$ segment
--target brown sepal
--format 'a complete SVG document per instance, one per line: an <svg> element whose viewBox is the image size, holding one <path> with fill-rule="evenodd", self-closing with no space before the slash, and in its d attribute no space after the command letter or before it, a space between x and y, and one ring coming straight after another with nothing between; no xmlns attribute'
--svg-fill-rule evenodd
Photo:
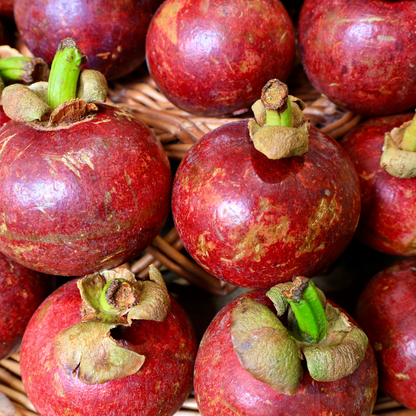
<svg viewBox="0 0 416 416"><path fill-rule="evenodd" d="M120 345L112 338L110 332L116 325L107 323L97 322L81 322L69 328L63 330L55 337L54 344L54 352L55 358L63 371L68 374L72 374L76 371L80 381L88 385L102 384L110 380L119 379L136 373L142 366L145 360L144 356L139 354Z"/></svg>
<svg viewBox="0 0 416 416"><path fill-rule="evenodd" d="M52 113L49 120L48 126L56 124L67 124L79 121L86 117L90 112L94 111L98 111L98 107L93 103L88 103L82 100L77 98L78 99L72 99L59 105Z"/></svg>
<svg viewBox="0 0 416 416"><path fill-rule="evenodd" d="M400 178L412 178L416 177L416 152L411 152L401 149L401 145L406 128L411 125L411 121L407 121L398 128L394 128L392 131L385 134L385 139L383 147L383 152L380 161L380 166L393 176Z"/></svg>

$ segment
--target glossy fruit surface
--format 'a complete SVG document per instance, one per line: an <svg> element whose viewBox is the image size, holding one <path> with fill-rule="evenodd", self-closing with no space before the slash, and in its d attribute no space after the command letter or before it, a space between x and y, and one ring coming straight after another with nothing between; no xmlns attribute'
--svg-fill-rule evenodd
<svg viewBox="0 0 416 416"><path fill-rule="evenodd" d="M103 384L93 385L83 384L77 377L76 373L68 375L58 366L54 356L54 338L63 329L70 327L81 320L81 299L75 279L56 291L41 305L30 321L22 343L21 357L22 379L29 398L39 413L50 416L62 416L70 414L88 416L100 415L105 416L138 416L173 415L181 406L190 392L192 385L192 375L196 350L196 341L187 316L175 300L171 298L171 312L163 322L147 321L135 321L132 326L112 331L112 336L120 342L127 341L132 349L138 353L145 355L146 359L141 369L135 374L116 380L110 380Z"/></svg>
<svg viewBox="0 0 416 416"><path fill-rule="evenodd" d="M308 77L317 90L339 105L352 111L371 116L378 116L402 112L416 105L416 67L413 62L416 51L416 1L360 0L326 0L318 2L314 0L304 0L299 19L299 44L302 61Z"/></svg>
<svg viewBox="0 0 416 416"><path fill-rule="evenodd" d="M249 2L242 0L217 0L208 2L201 0L167 0L156 12L149 27L146 42L146 58L151 75L165 95L177 106L192 113L212 116L231 113L235 111L247 108L258 98L258 93L269 79L277 78L284 82L289 75L295 54L295 35L293 25L286 10L279 0Z"/></svg>
<svg viewBox="0 0 416 416"><path fill-rule="evenodd" d="M412 178L408 179L394 177L380 167L380 159L384 142L385 133L390 131L395 127L400 127L404 122L412 119L413 113L404 114L373 118L366 121L349 132L340 142L352 160L359 176L361 192L362 207L360 220L357 230L357 237L372 248L389 254L400 255L416 255L416 247L415 243L416 235L416 179Z"/></svg>
<svg viewBox="0 0 416 416"><path fill-rule="evenodd" d="M374 349L379 369L379 386L382 391L400 403L409 408L416 409L416 398L414 394L416 386L416 369L415 365L416 357L416 258L403 260L377 274L367 285L361 294L357 305L356 318L365 331Z"/></svg>
<svg viewBox="0 0 416 416"><path fill-rule="evenodd" d="M45 288L45 277L41 277L37 272L30 270L7 258L0 252L0 302L1 306L0 323L0 359L4 358L18 350L25 328L34 312L47 295Z"/></svg>
<svg viewBox="0 0 416 416"><path fill-rule="evenodd" d="M87 67L102 72L109 79L119 78L131 72L145 61L145 40L146 32L152 16L162 1L158 0L136 0L132 1L118 0L109 2L104 0L78 0L74 1L60 0L14 0L14 15L17 26L23 40L34 55L43 58L49 65L52 61L60 41L68 37L74 38L84 54L88 56Z"/></svg>
<svg viewBox="0 0 416 416"><path fill-rule="evenodd" d="M28 124L11 121L4 126L0 133L3 142L0 160L0 249L4 254L27 267L49 274L69 276L78 276L101 270L112 268L138 255L159 233L169 212L172 175L168 159L159 141L145 124L130 114L114 107L99 104L99 110L93 117L69 126L42 129L33 124Z"/></svg>
<svg viewBox="0 0 416 416"><path fill-rule="evenodd" d="M262 291L254 291L245 294L234 300L224 307L216 316L206 331L199 348L195 366L194 386L197 402L202 416L212 416L216 415L231 416L238 414L249 416L272 416L295 415L325 416L331 413L342 416L371 416L377 393L377 367L371 346L367 347L365 357L358 369L351 375L332 382L320 382L314 381L306 370L298 390L295 395L289 395L279 394L269 386L255 379L242 367L234 350L230 333L231 313L233 308L242 296L247 296L271 308L271 303Z"/></svg>
<svg viewBox="0 0 416 416"><path fill-rule="evenodd" d="M207 271L220 279L239 286L265 289L298 275L309 277L330 265L345 250L353 235L359 218L360 204L358 178L351 162L337 142L315 128L310 129L308 152L301 156L277 160L271 160L255 149L249 136L246 119L227 124L208 133L191 149L183 160L175 177L172 198L172 210L177 229L187 251Z"/></svg>

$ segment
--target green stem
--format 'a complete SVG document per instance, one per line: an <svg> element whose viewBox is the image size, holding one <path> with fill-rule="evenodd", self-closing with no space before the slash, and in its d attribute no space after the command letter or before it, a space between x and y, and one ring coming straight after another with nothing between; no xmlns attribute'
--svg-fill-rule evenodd
<svg viewBox="0 0 416 416"><path fill-rule="evenodd" d="M6 84L13 83L17 81L22 81L26 83L30 83L47 78L43 75L47 69L46 63L41 58L32 58L21 56L17 56L15 57L9 57L0 59L0 76Z"/></svg>
<svg viewBox="0 0 416 416"><path fill-rule="evenodd" d="M406 128L401 146L403 150L408 150L406 151L414 152L416 149L416 115L412 120L411 124Z"/></svg>
<svg viewBox="0 0 416 416"><path fill-rule="evenodd" d="M266 111L266 121L264 125L269 126L273 126L292 127L292 113L290 101L288 98L288 89L287 85L277 79L273 79L266 84L262 91L261 99Z"/></svg>
<svg viewBox="0 0 416 416"><path fill-rule="evenodd" d="M109 313L116 313L134 306L138 304L138 295L132 284L128 280L120 278L115 278L106 283L102 291L99 299L100 307L105 311Z"/></svg>
<svg viewBox="0 0 416 416"><path fill-rule="evenodd" d="M276 110L267 110L266 108L266 121L264 125L269 126L281 126L292 127L292 116L291 105L289 100L287 100L287 104L286 109L280 115L280 109Z"/></svg>
<svg viewBox="0 0 416 416"><path fill-rule="evenodd" d="M299 334L303 342L316 343L324 339L325 339L327 330L327 320L323 306L312 281L303 277L302 281L295 282L294 289L291 290L291 298L287 298L288 302L291 307L297 321L299 329Z"/></svg>
<svg viewBox="0 0 416 416"><path fill-rule="evenodd" d="M81 52L76 44L75 39L67 38L60 43L52 64L48 85L48 105L53 109L54 109L64 102L76 98L76 90L81 66L86 62L86 58Z"/></svg>

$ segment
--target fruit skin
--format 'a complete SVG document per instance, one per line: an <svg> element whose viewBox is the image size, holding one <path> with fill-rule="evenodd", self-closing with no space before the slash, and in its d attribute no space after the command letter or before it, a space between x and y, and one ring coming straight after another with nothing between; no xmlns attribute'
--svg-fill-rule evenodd
<svg viewBox="0 0 416 416"><path fill-rule="evenodd" d="M218 278L239 286L265 289L298 275L309 277L326 268L344 251L351 239L358 223L360 208L360 196L358 178L351 162L339 144L316 128L310 128L309 151L302 156L278 160L270 160L254 148L247 129L247 119L229 123L208 133L191 149L181 163L175 176L172 195L172 211L176 227L187 251L206 270Z"/></svg>
<svg viewBox="0 0 416 416"><path fill-rule="evenodd" d="M416 2L410 1L346 0L327 0L319 2L312 0L305 0L299 17L298 37L302 62L308 77L316 89L338 105L355 112L371 116L378 116L402 112L416 105L416 67L413 63L416 52Z"/></svg>
<svg viewBox="0 0 416 416"><path fill-rule="evenodd" d="M380 167L380 159L384 142L385 133L390 131L395 127L399 127L406 121L410 121L415 114L408 113L374 118L362 123L347 134L340 142L353 162L358 174L360 182L362 207L360 220L356 234L357 238L376 250L395 255L416 255L416 246L414 242L416 237L416 179L403 179L394 177Z"/></svg>
<svg viewBox="0 0 416 416"><path fill-rule="evenodd" d="M88 56L88 62L86 67L100 71L110 80L122 77L140 66L145 60L145 36L151 17L163 0L137 0L133 1L119 0L109 2L105 0L79 0L75 2L64 0L14 0L14 15L17 27L23 40L34 55L42 58L50 65L52 61L60 41L67 37L74 38L82 52Z"/></svg>
<svg viewBox="0 0 416 416"><path fill-rule="evenodd" d="M416 359L416 280L415 276L416 258L402 260L378 273L367 285L359 297L355 314L357 320L365 331L374 349L379 371L379 386L382 391L400 403L409 408L416 409L416 398L414 393L416 386L416 369L414 364Z"/></svg>
<svg viewBox="0 0 416 416"><path fill-rule="evenodd" d="M168 159L159 141L145 124L130 114L114 107L99 104L99 110L93 118L70 126L46 131L37 130L32 125L10 121L0 131L0 136L3 141L0 165L0 250L9 257L25 266L44 273L68 276L79 276L114 267L137 256L158 235L169 213L172 175Z"/></svg>
<svg viewBox="0 0 416 416"><path fill-rule="evenodd" d="M373 351L369 344L365 357L359 368L351 375L334 382L318 382L313 380L304 367L305 374L296 394L291 396L280 394L267 385L253 378L241 365L233 348L230 332L231 311L242 296L247 296L273 309L271 302L266 297L264 291L253 291L242 295L228 304L218 313L205 332L199 348L195 365L194 380L194 389L200 412L204 416L212 416L216 415L229 416L240 414L247 416L281 416L289 414L295 416L307 415L314 416L325 416L331 413L343 416L371 416L377 393L377 369Z"/></svg>
<svg viewBox="0 0 416 416"><path fill-rule="evenodd" d="M149 70L156 83L170 101L182 109L195 114L213 116L228 114L247 108L253 104L262 88L269 79L277 78L284 82L289 76L295 54L295 34L292 22L286 10L279 0L262 0L254 2L248 2L244 0L218 0L207 2L200 0L166 0L155 14L150 24L146 40L146 57Z"/></svg>
<svg viewBox="0 0 416 416"><path fill-rule="evenodd" d="M12 354L18 350L25 329L32 315L47 295L45 277L43 277L35 271L28 269L9 259L0 252L0 302L1 306L0 325L0 360Z"/></svg>
<svg viewBox="0 0 416 416"><path fill-rule="evenodd" d="M1 127L11 119L4 113L3 106L0 106L0 127Z"/></svg>
<svg viewBox="0 0 416 416"><path fill-rule="evenodd" d="M116 339L125 339L133 345L135 351L146 356L143 366L136 374L117 380L112 380L100 385L87 385L78 380L76 374L68 375L58 367L54 357L54 338L58 332L80 321L81 300L75 279L60 288L47 298L32 317L24 335L21 352L21 361L22 379L28 396L38 412L43 415L54 416L74 415L93 416L97 415L108 416L136 416L173 415L181 406L191 391L192 385L192 375L197 347L193 330L185 313L175 300L171 299L171 311L164 322L146 321L137 321L130 327L123 330L118 329Z"/></svg>

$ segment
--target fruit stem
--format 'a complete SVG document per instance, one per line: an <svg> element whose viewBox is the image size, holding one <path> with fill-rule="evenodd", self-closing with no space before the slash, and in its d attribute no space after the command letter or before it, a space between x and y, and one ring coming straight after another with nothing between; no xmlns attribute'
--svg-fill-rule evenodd
<svg viewBox="0 0 416 416"><path fill-rule="evenodd" d="M81 67L86 61L86 56L84 56L76 44L75 39L67 38L60 42L59 46L51 66L51 70L48 85L47 104L53 109L54 109L64 102L76 98L77 85Z"/></svg>
<svg viewBox="0 0 416 416"><path fill-rule="evenodd" d="M139 296L132 283L125 279L119 278L115 278L106 283L102 291L99 299L100 307L105 311L111 313L117 313L123 310L128 309L137 305L139 301Z"/></svg>
<svg viewBox="0 0 416 416"><path fill-rule="evenodd" d="M38 65L46 65L41 59L37 58L32 58L21 56L17 56L13 57L8 57L0 59L0 76L5 83L8 84L17 81L22 81L28 83L30 83L34 81L33 75Z"/></svg>
<svg viewBox="0 0 416 416"><path fill-rule="evenodd" d="M412 152L416 151L416 115L412 120L411 124L406 128L401 145L402 149L405 150Z"/></svg>
<svg viewBox="0 0 416 416"><path fill-rule="evenodd" d="M302 341L309 343L316 343L326 338L327 326L327 320L324 308L319 297L314 284L310 279L303 277L295 277L293 287L289 290L283 292L295 316L298 326L298 335Z"/></svg>
<svg viewBox="0 0 416 416"><path fill-rule="evenodd" d="M269 126L273 126L292 127L292 113L290 101L288 98L288 89L287 85L277 79L272 79L262 88L261 100L266 110L266 121L264 125Z"/></svg>

